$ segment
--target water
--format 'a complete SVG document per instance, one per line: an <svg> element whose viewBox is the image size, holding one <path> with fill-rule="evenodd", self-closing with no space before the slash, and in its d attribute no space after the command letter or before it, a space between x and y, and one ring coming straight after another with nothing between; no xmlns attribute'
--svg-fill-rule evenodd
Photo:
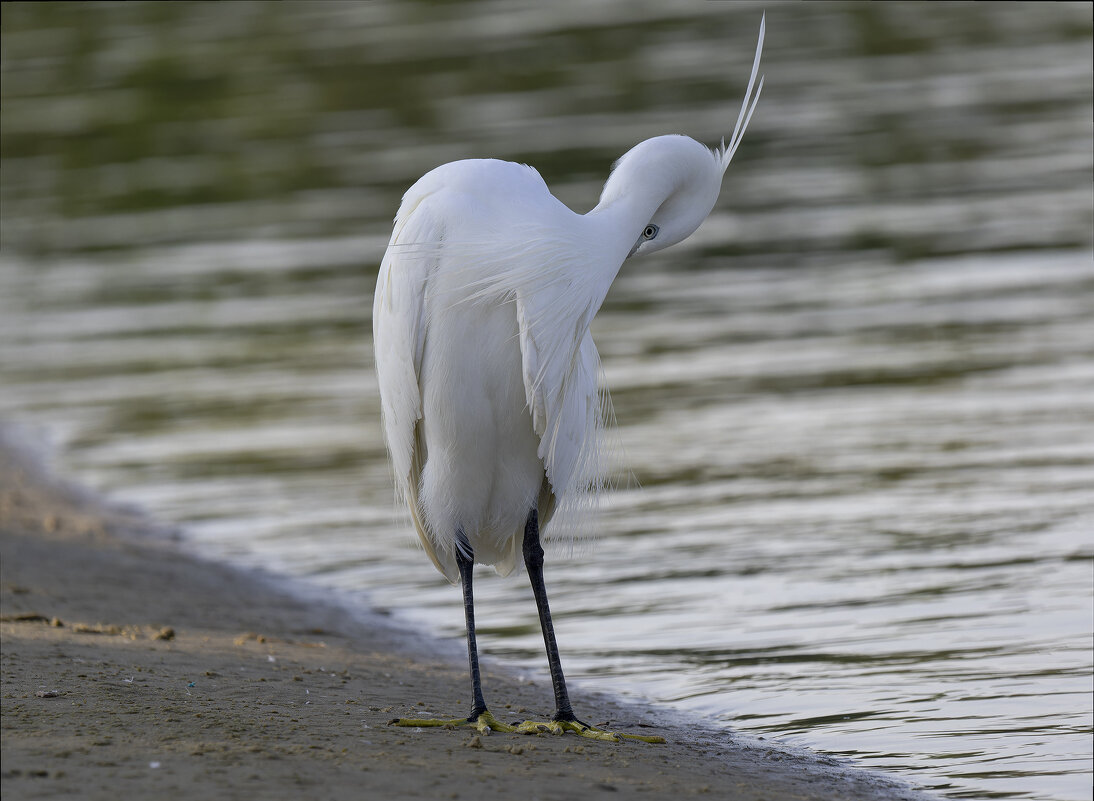
<svg viewBox="0 0 1094 801"><path fill-rule="evenodd" d="M1089 5L866 5L776 6L768 9L765 93L714 215L688 243L625 267L594 327L617 411L618 489L603 500L596 543L554 547L548 578L567 672L587 684L685 708L732 726L903 774L947 797L1090 799L1094 472L1094 234L1091 11ZM401 191L429 167L457 157L489 155L534 163L565 203L590 208L611 161L643 137L679 130L711 142L730 131L751 61L760 6L713 3L672 11L629 4L376 4L4 6L0 290L0 417L51 438L67 470L180 526L195 551L308 577L447 637L463 636L458 594L433 572L393 504L371 365L370 294ZM525 581L479 580L482 649L538 672L543 662L534 607Z"/></svg>

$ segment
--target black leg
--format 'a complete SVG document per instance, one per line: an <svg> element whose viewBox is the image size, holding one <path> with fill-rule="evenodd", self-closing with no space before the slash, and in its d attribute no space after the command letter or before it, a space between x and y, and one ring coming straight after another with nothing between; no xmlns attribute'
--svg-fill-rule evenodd
<svg viewBox="0 0 1094 801"><path fill-rule="evenodd" d="M556 713L554 717L555 721L575 721L576 719L571 706L561 665L543 577L543 568L544 554L540 541L537 510L533 508L526 523L523 544L523 553L530 581L537 605L552 681L556 704Z"/></svg>
<svg viewBox="0 0 1094 801"><path fill-rule="evenodd" d="M482 691L475 630L472 583L474 557L472 547L462 531L457 531L457 564L463 588L469 660L473 697L471 714L465 720L400 718L390 721L395 725L407 727L441 727L450 728L468 725L484 734L492 732L550 733L559 734L571 731L584 738L618 742L626 738L648 742L664 742L663 738L616 733L591 727L577 719L572 710L560 661L543 578L543 552L540 542L537 510L532 509L526 522L523 544L524 557L537 605L550 668L556 704L556 713L551 723L527 721L518 725L510 725L499 721L487 710Z"/></svg>
<svg viewBox="0 0 1094 801"><path fill-rule="evenodd" d="M457 564L461 578L463 593L469 662L473 696L473 703L471 713L468 717L468 721L474 721L487 710L482 691L476 639L472 583L473 573L473 551L463 532L459 531L457 535L457 548L456 552Z"/></svg>

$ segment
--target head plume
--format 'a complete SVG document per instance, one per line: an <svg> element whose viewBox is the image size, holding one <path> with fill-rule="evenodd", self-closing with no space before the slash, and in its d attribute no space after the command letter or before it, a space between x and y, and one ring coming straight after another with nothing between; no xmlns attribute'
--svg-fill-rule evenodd
<svg viewBox="0 0 1094 801"><path fill-rule="evenodd" d="M631 248L629 255L655 252L683 240L696 230L712 209L718 197L723 176L744 135L762 91L763 75L757 79L765 32L765 15L761 22L753 65L746 93L728 147L723 139L720 147L712 150L685 136L673 135L656 137L639 143L616 162L602 192L599 207L605 207L623 198L629 198L636 205L635 236L642 232Z"/></svg>
<svg viewBox="0 0 1094 801"><path fill-rule="evenodd" d="M720 147L715 151L720 160L722 173L726 170L742 139L762 91L765 76L761 75L753 98L753 88L756 82L764 42L766 14L763 14L761 21L753 66L743 103L728 147L723 137Z"/></svg>

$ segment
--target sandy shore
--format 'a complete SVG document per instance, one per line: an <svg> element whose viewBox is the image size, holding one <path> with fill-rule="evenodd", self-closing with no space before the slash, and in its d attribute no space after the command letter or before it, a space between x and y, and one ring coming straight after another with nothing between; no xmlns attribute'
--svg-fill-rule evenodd
<svg viewBox="0 0 1094 801"><path fill-rule="evenodd" d="M71 487L53 483L0 443L0 590L2 594L2 791L5 801L28 798L316 799L483 798L565 799L691 796L749 799L915 799L928 797L895 780L818 756L653 716L644 708L576 692L575 702L585 719L628 731L666 736L667 745L595 743L570 736L493 735L480 738L465 730L409 730L387 725L393 716L459 715L467 704L466 667L447 649L351 615L334 605L285 593L265 577L194 558L147 520L112 509ZM519 680L487 664L485 681L501 720L540 717L551 709L550 687Z"/></svg>

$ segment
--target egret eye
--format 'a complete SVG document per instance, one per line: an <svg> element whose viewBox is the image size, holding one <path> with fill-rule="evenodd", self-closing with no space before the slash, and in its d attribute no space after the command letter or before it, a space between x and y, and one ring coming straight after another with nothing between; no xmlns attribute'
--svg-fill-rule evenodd
<svg viewBox="0 0 1094 801"><path fill-rule="evenodd" d="M655 238L659 231L659 226L652 224L648 224L644 230L642 235L644 239L651 240Z"/></svg>

